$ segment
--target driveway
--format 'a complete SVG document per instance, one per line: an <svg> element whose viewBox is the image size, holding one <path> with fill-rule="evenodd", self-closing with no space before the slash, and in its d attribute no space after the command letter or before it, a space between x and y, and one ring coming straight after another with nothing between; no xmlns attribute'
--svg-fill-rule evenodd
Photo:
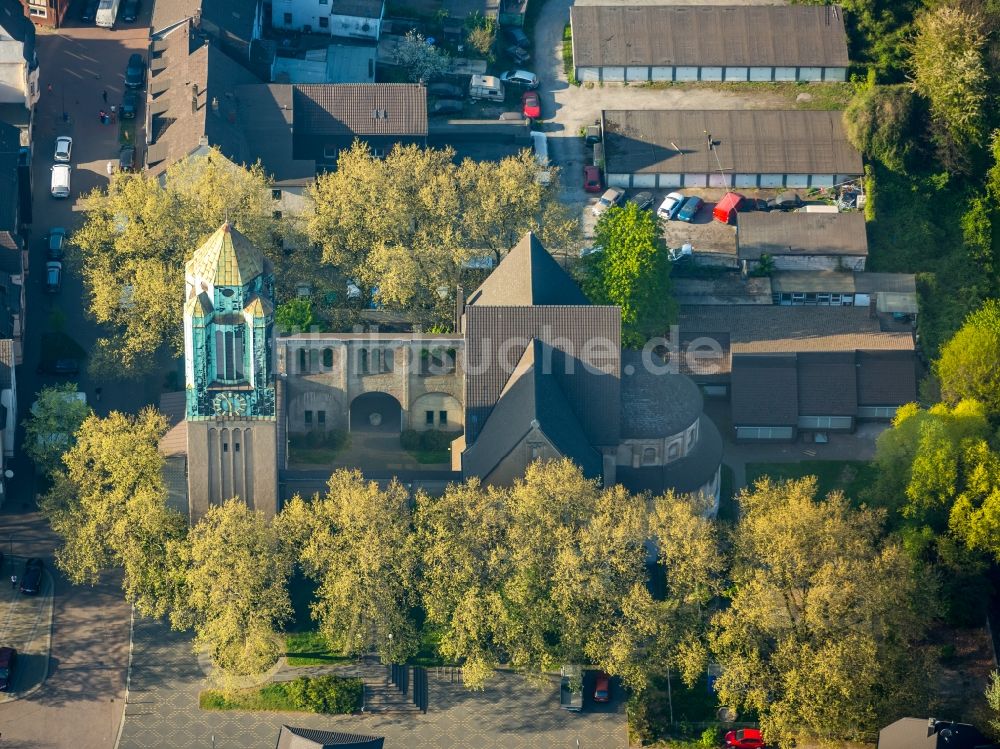
<svg viewBox="0 0 1000 749"><path fill-rule="evenodd" d="M562 58L563 31L569 19L570 0L546 0L534 28L534 48L535 71L539 77L543 113L547 117L543 129L548 134L550 159L562 169L565 201L583 203L590 198L582 189L581 177L583 164L590 163L591 151L579 136L581 128L598 120L603 109L763 109L787 106L786 98L772 93L732 91L716 88L656 88L633 85L607 83L588 86L570 86L564 74Z"/></svg>

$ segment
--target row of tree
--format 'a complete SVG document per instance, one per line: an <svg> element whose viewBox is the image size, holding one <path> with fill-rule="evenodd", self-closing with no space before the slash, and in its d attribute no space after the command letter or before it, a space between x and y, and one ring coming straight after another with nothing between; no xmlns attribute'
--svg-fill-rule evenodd
<svg viewBox="0 0 1000 749"><path fill-rule="evenodd" d="M278 303L296 299L303 283L312 291L313 307L341 311L350 306L347 291L349 281L363 290L363 295L390 309L406 309L411 316L428 324L450 323L455 288L465 275L475 275L466 265L470 259L487 256L497 260L529 230L554 247L566 246L578 228L558 199L560 188L558 169L550 170L550 180L538 180L538 164L528 149L498 162L455 162L455 151L398 146L382 159L358 142L339 157L337 170L320 176L307 193L301 215L289 216L275 211L267 176L259 164L248 168L232 164L215 149L205 156L176 162L160 178L138 173L116 173L107 189L99 188L83 199L87 218L71 239L83 275L88 313L109 330L93 351L92 369L103 378L137 376L151 372L156 352L166 345L176 354L182 346L180 293L185 261L227 218L270 258L276 270ZM299 313L285 319L303 319Z"/></svg>
<svg viewBox="0 0 1000 749"><path fill-rule="evenodd" d="M344 654L377 652L385 662L405 662L432 633L441 658L461 664L467 686L480 688L501 663L531 674L551 670L566 662L594 663L641 692L656 674L673 668L692 686L713 659L723 667L716 685L723 704L758 715L768 735L783 745L805 736L852 739L871 736L882 720L921 695L924 633L935 610L933 580L883 533L884 511L855 511L839 493L820 500L814 479L785 483L762 481L739 496L742 517L730 537L705 515L705 504L687 497L631 495L621 487L601 489L569 461L534 464L512 488L486 487L474 480L450 486L441 497L411 495L399 482L381 486L347 470L332 475L325 493L309 500L294 498L271 522L236 499L214 508L192 528L168 505L157 444L165 429L164 417L149 409L138 416L86 417L41 506L63 540L56 561L75 583L93 581L107 567L123 568L125 594L139 612L195 631L196 640L227 673L260 672L282 653L280 631L291 615L289 579L297 564L318 586L311 612L329 646Z"/></svg>

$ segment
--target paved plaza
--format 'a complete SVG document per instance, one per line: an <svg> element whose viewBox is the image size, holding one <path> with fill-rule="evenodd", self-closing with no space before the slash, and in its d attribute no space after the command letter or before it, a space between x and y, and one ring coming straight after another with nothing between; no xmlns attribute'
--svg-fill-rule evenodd
<svg viewBox="0 0 1000 749"><path fill-rule="evenodd" d="M6 692L0 692L0 704L18 699L38 689L47 676L51 639L51 628L53 613L53 579L47 570L43 573L41 590L38 595L30 596L22 594L9 582L11 575L21 576L25 560L19 557L12 557L8 555L0 567L0 646L14 647L18 654L11 688Z"/></svg>
<svg viewBox="0 0 1000 749"><path fill-rule="evenodd" d="M554 679L539 687L512 673L499 673L484 691L472 692L430 669L429 676L429 712L406 712L348 716L324 716L302 713L209 712L198 709L198 692L208 685L191 645L191 635L173 632L160 622L135 621L133 668L120 749L212 749L272 749L282 724L386 737L385 749L453 749L458 746L473 749L589 749L624 749L627 745L625 709L619 700L602 712L570 713L559 709L558 686Z"/></svg>

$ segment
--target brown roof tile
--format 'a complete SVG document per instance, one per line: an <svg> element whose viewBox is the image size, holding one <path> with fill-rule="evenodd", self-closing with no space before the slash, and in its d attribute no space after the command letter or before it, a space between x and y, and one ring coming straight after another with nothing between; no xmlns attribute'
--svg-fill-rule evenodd
<svg viewBox="0 0 1000 749"><path fill-rule="evenodd" d="M757 260L764 254L775 256L800 256L823 255L868 256L865 216L861 212L841 213L752 212L738 214L737 225L737 237L738 259Z"/></svg>
<svg viewBox="0 0 1000 749"><path fill-rule="evenodd" d="M731 379L731 397L732 423L737 426L797 426L799 411L796 357L792 355L773 356L746 356L734 358Z"/></svg>
<svg viewBox="0 0 1000 749"><path fill-rule="evenodd" d="M797 354L798 400L798 409L800 414L806 416L854 416L857 411L857 369L855 352L817 352ZM773 397L784 397L783 393Z"/></svg>
<svg viewBox="0 0 1000 749"><path fill-rule="evenodd" d="M293 101L296 133L300 130L309 135L352 136L385 135L410 135L427 136L426 89L416 84L376 83L372 84L299 84L294 87Z"/></svg>
<svg viewBox="0 0 1000 749"><path fill-rule="evenodd" d="M858 353L857 383L858 403L862 406L896 406L915 401L917 397L917 383L916 362L912 353L891 351L863 351Z"/></svg>

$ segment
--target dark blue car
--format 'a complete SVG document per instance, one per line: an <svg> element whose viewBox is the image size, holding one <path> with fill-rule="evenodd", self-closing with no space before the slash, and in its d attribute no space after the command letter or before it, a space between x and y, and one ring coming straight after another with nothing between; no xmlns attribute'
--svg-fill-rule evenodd
<svg viewBox="0 0 1000 749"><path fill-rule="evenodd" d="M702 199L696 196L691 196L686 199L677 216L678 220L687 222L691 222L694 220L704 203Z"/></svg>

